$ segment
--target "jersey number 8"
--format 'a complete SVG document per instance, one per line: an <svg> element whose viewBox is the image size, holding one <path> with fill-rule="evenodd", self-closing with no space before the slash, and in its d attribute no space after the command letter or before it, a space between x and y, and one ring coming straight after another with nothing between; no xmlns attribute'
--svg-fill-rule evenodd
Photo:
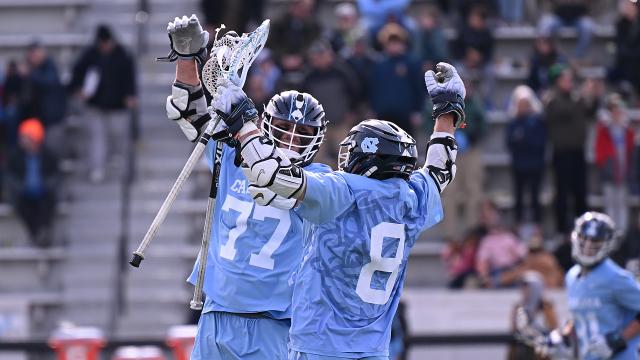
<svg viewBox="0 0 640 360"><path fill-rule="evenodd" d="M382 222L372 228L371 233L370 254L371 262L365 264L361 270L356 288L356 292L363 301L374 304L385 304L389 299L393 290L399 272L399 268L402 262L404 253L405 237L404 225L395 223ZM390 258L382 256L384 238L394 238L399 240L398 246L394 257ZM376 271L391 273L386 282L384 290L380 289L372 289L371 284L373 276Z"/></svg>

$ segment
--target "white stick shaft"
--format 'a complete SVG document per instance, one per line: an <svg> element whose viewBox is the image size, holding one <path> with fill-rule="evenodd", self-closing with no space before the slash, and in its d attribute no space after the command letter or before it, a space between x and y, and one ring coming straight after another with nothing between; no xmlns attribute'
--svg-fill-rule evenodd
<svg viewBox="0 0 640 360"><path fill-rule="evenodd" d="M198 142L178 177L164 201L143 239L135 253L143 256L144 251L155 237L158 231L160 226L164 221L177 196L199 160L204 152L206 145L200 142Z"/></svg>
<svg viewBox="0 0 640 360"><path fill-rule="evenodd" d="M177 196L180 192L184 184L192 172L195 166L203 154L210 137L221 119L216 115L214 119L210 120L204 133L197 143L195 147L167 196L140 244L137 249L133 254L140 257L140 260L144 258L144 252L156 235L161 225L164 221Z"/></svg>

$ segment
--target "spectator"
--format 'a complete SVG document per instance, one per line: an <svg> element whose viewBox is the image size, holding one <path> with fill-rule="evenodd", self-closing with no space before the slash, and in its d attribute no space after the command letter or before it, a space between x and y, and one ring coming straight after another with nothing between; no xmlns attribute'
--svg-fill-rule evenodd
<svg viewBox="0 0 640 360"><path fill-rule="evenodd" d="M309 47L321 34L321 27L313 13L314 4L314 0L294 0L289 5L287 13L273 22L270 29L269 44L269 48L273 50L276 58L284 72L296 72L302 70L304 63L304 56Z"/></svg>
<svg viewBox="0 0 640 360"><path fill-rule="evenodd" d="M483 285L487 287L501 287L501 278L504 273L515 268L522 260L526 254L526 248L517 238L512 232L500 225L498 219L493 219L492 224L488 229L488 233L481 239L476 258L476 269ZM494 217L499 216L496 205L490 202L486 202L483 206L489 207Z"/></svg>
<svg viewBox="0 0 640 360"><path fill-rule="evenodd" d="M469 13L464 24L458 30L458 38L454 41L455 57L464 64L466 71L482 68L492 60L495 41L492 32L487 23L487 14L485 8L476 5Z"/></svg>
<svg viewBox="0 0 640 360"><path fill-rule="evenodd" d="M624 236L622 236L620 245L617 250L613 253L611 257L617 264L636 275L636 277L640 277L640 214L637 215L635 223Z"/></svg>
<svg viewBox="0 0 640 360"><path fill-rule="evenodd" d="M384 48L384 55L374 66L369 76L369 102L375 115L380 119L391 121L411 133L413 129L419 127L422 122L421 111L424 107L424 100L426 96L422 72L417 61L410 56L407 51L408 43L408 34L403 28L396 24L390 23L379 32L378 37Z"/></svg>
<svg viewBox="0 0 640 360"><path fill-rule="evenodd" d="M271 96L266 89L267 87L265 78L261 74L255 73L250 73L247 79L246 83L246 93L249 98L257 105L262 104L266 105Z"/></svg>
<svg viewBox="0 0 640 360"><path fill-rule="evenodd" d="M524 219L524 197L527 192L530 202L534 222L540 224L542 220L539 198L545 164L545 155L546 133L542 119L542 104L531 88L521 84L513 90L508 108L508 113L510 120L506 133L506 142L511 158L511 165L515 195L515 219L520 224Z"/></svg>
<svg viewBox="0 0 640 360"><path fill-rule="evenodd" d="M34 42L27 47L26 58L26 65L25 82L27 97L25 107L25 111L21 116L28 117L35 117L41 119L47 131L48 144L51 149L59 153L64 143L63 126L63 119L65 115L66 107L66 95L55 64L53 60L47 53L45 48L39 42Z"/></svg>
<svg viewBox="0 0 640 360"><path fill-rule="evenodd" d="M320 150L325 160L336 166L337 150L328 156L323 150L339 149L338 144L349 130L355 124L356 110L361 97L361 93L356 76L347 65L338 60L329 43L319 40L312 45L309 51L309 61L311 68L304 78L301 88L302 91L312 94L320 103L324 104L326 118L333 123L325 137L327 144Z"/></svg>
<svg viewBox="0 0 640 360"><path fill-rule="evenodd" d="M493 91L495 79L494 80L492 60L495 41L492 30L488 27L487 18L488 16L485 7L476 5L471 7L470 11L466 18L466 22L458 29L458 38L453 42L454 56L459 62L457 67L459 72L467 79L471 78L481 81L482 88L478 89L484 103L488 106L492 106L495 97Z"/></svg>
<svg viewBox="0 0 640 360"><path fill-rule="evenodd" d="M547 251L544 247L544 242L541 230L536 226L532 226L533 231L529 234L527 242L528 244L528 251L521 264L512 270L504 273L500 280L502 286L507 286L516 283L526 272L533 271L541 274L545 287L550 288L557 288L562 287L564 280L564 273L560 267L554 255Z"/></svg>
<svg viewBox="0 0 640 360"><path fill-rule="evenodd" d="M558 327L558 318L552 302L545 298L544 293L544 285L542 277L539 272L531 271L526 271L521 278L521 290L522 298L514 307L511 314L511 323L512 333L518 338L516 332L516 321L517 311L520 307L525 311L532 326L539 330L541 333L545 334ZM508 357L509 360L548 360L549 357L538 355L533 347L528 345L523 342L518 341L510 345Z"/></svg>
<svg viewBox="0 0 640 360"><path fill-rule="evenodd" d="M8 150L15 148L17 145L17 131L19 123L23 118L25 111L25 76L26 70L24 64L18 62L14 60L10 60L7 65L7 69L3 86L2 103L4 111L4 120L6 133L5 138Z"/></svg>
<svg viewBox="0 0 640 360"><path fill-rule="evenodd" d="M616 23L616 33L615 42L616 46L615 63L612 73L613 80L618 80L627 81L632 84L636 93L640 93L640 68L638 65L640 62L640 12L637 3L626 0L619 0L620 17Z"/></svg>
<svg viewBox="0 0 640 360"><path fill-rule="evenodd" d="M125 140L129 134L128 129L129 113L126 109L133 109L136 105L136 72L133 60L123 47L115 39L109 27L100 24L97 29L94 44L85 49L74 65L72 77L69 87L70 91L86 102L87 106L86 114L89 122L89 139L90 179L94 182L101 182L105 176L106 162L109 155L116 150L120 150L120 156L123 160L128 153L126 148L129 142Z"/></svg>
<svg viewBox="0 0 640 360"><path fill-rule="evenodd" d="M205 29L208 30L211 35L215 34L215 29L219 27L223 24L229 29L233 30L239 33L245 32L249 30L250 25L258 24L263 20L264 0L201 0L200 5L204 18ZM211 36L209 41L213 41L214 36Z"/></svg>
<svg viewBox="0 0 640 360"><path fill-rule="evenodd" d="M366 31L360 23L356 7L351 3L341 3L336 6L334 13L335 14L337 23L336 28L332 29L329 39L334 52L344 56L347 49L352 48L355 42L363 36L366 36Z"/></svg>
<svg viewBox="0 0 640 360"><path fill-rule="evenodd" d="M564 273L570 270L575 264L572 255L572 246L569 234L562 234L562 241L560 245L556 248L553 254L561 268Z"/></svg>
<svg viewBox="0 0 640 360"><path fill-rule="evenodd" d="M276 93L276 85L281 77L282 73L274 61L272 52L268 49L264 48L257 57L254 65L251 69L248 84L248 93L252 100L257 104L262 104Z"/></svg>
<svg viewBox="0 0 640 360"><path fill-rule="evenodd" d="M540 33L535 40L532 54L529 61L530 65L527 83L536 93L540 95L552 85L549 82L549 70L553 64L565 62L563 57L559 52L555 40L547 34Z"/></svg>
<svg viewBox="0 0 640 360"><path fill-rule="evenodd" d="M480 239L480 234L476 231L469 231L464 237L462 241L455 239L448 243L441 256L447 270L449 280L448 287L451 289L459 289L463 288L470 277L476 274L475 268L476 268L475 262L478 244Z"/></svg>
<svg viewBox="0 0 640 360"><path fill-rule="evenodd" d="M345 53L347 64L351 67L358 79L360 86L363 100L369 99L369 75L373 73L373 69L380 58L379 54L374 51L370 46L366 36L362 34L354 43L351 48L347 49Z"/></svg>
<svg viewBox="0 0 640 360"><path fill-rule="evenodd" d="M3 73L0 71L0 203L4 201L4 173L5 167L7 146L6 141L6 128L7 130L5 112L3 106L3 97L4 89L3 85L4 85Z"/></svg>
<svg viewBox="0 0 640 360"><path fill-rule="evenodd" d="M593 23L588 15L589 11L589 3L585 0L551 0L553 12L542 17L539 22L538 27L543 33L555 35L560 27L575 27L578 33L578 41L574 53L574 57L578 59L583 59L586 55L591 42L593 27Z"/></svg>
<svg viewBox="0 0 640 360"><path fill-rule="evenodd" d="M548 133L549 141L553 150L552 162L554 173L556 196L555 206L556 212L556 227L559 232L566 233L571 229L573 219L587 210L586 201L586 191L587 171L584 151L588 127L597 107L595 99L601 91L593 80L586 80L581 94L574 93L573 73L566 65L558 64L551 67L549 76L553 87L544 99L544 120ZM574 206L573 212L569 211L569 200L573 200Z"/></svg>
<svg viewBox="0 0 640 360"><path fill-rule="evenodd" d="M413 28L412 19L406 15L406 11L410 4L410 0L357 0L358 9L364 21L366 27L372 36L378 33L387 23L395 23L401 26L407 31Z"/></svg>
<svg viewBox="0 0 640 360"><path fill-rule="evenodd" d="M614 221L618 230L625 234L627 229L629 208L627 201L632 165L632 155L634 144L634 131L629 125L625 106L620 95L615 93L607 96L604 109L600 112L599 121L597 125L595 145L595 160L603 190L605 211Z"/></svg>
<svg viewBox="0 0 640 360"><path fill-rule="evenodd" d="M465 115L468 119L466 128L456 129L455 136L458 146L458 152L456 160L457 166L456 181L451 183L448 191L442 194L443 207L447 209L448 213L442 223L446 235L457 237L462 235L461 230L471 227L478 222L477 214L483 199L484 185L484 162L482 156L481 143L485 135L487 126L483 104L478 95L474 81L465 81L467 93L465 100Z"/></svg>
<svg viewBox="0 0 640 360"><path fill-rule="evenodd" d="M414 48L416 58L421 62L424 70L434 68L438 62L447 60L449 57L449 52L447 40L443 31L438 21L438 14L436 9L432 8L423 8L419 14L418 23L419 27L417 32L416 41Z"/></svg>
<svg viewBox="0 0 640 360"><path fill-rule="evenodd" d="M525 0L499 0L499 4L500 16L503 21L510 26L514 25L518 25L522 23L523 19Z"/></svg>
<svg viewBox="0 0 640 360"><path fill-rule="evenodd" d="M56 192L59 187L60 178L57 157L44 145L45 129L41 122L37 119L32 118L21 122L19 129L19 147L10 157L8 167L7 180L9 193L12 197L12 201L15 210L27 229L32 243L38 246L48 246L51 242L51 234L56 203Z"/></svg>

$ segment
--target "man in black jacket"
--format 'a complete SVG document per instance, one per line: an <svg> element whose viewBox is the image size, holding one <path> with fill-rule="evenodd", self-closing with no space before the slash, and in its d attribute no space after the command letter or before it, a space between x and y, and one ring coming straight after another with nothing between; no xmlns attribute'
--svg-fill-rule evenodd
<svg viewBox="0 0 640 360"><path fill-rule="evenodd" d="M119 149L125 156L127 149L127 138L129 113L126 109L132 109L136 103L136 75L134 61L126 51L114 38L109 28L101 24L97 29L95 43L86 49L74 65L72 79L69 85L69 90L87 103L87 117L89 122L90 146L89 150L90 172L91 181L100 182L104 177L107 158L111 149Z"/></svg>
<svg viewBox="0 0 640 360"><path fill-rule="evenodd" d="M593 120L598 106L597 99L601 94L601 89L594 80L586 80L579 93L574 85L572 70L563 64L556 64L551 67L549 75L553 87L546 95L543 100L544 106L544 120L547 130L549 142L553 150L552 161L556 194L555 205L557 231L565 234L569 232L574 214L579 215L587 210L587 166L584 152L587 135L588 127ZM571 199L573 202L573 212L569 212Z"/></svg>

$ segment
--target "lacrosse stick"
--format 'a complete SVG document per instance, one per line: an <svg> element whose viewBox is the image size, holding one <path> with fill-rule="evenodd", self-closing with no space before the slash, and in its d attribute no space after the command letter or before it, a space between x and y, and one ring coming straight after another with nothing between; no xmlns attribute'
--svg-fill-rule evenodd
<svg viewBox="0 0 640 360"><path fill-rule="evenodd" d="M210 58L205 65L202 73L204 85L212 96L218 96L219 79L228 79L238 86L243 87L250 66L264 46L268 35L269 25L269 20L265 20L257 29L248 34L244 34L240 37L234 32L229 32L220 38L216 38L212 48ZM198 161L202 155L220 120L219 116L214 115L208 124L172 187L139 246L134 253L130 265L138 268L144 257L144 252L156 235L176 197ZM200 273L200 268L204 269L205 261L200 261L198 275L198 282L201 288L201 279L205 275ZM203 247L208 248L209 236L203 235ZM207 252L201 250L200 259L206 259ZM205 225L205 233L210 231L210 225ZM210 224L211 215L208 209L207 217ZM212 203L210 196L209 203L209 208L213 208Z"/></svg>

